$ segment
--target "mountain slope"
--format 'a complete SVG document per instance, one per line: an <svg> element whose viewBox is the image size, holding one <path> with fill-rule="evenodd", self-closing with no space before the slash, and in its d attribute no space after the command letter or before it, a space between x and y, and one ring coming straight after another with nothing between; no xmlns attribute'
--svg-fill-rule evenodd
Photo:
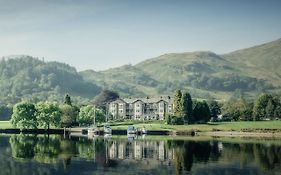
<svg viewBox="0 0 281 175"><path fill-rule="evenodd" d="M125 65L120 67L107 70L107 71L96 72L92 70L89 70L81 72L80 73L86 81L93 82L105 88L106 89L111 89L118 92L120 95L125 96L134 94L136 96L152 95L156 93L154 89L154 88L158 83L157 81L153 79L148 75L146 74L141 70L133 66L129 65Z"/></svg>
<svg viewBox="0 0 281 175"><path fill-rule="evenodd" d="M263 68L264 69L270 70L274 70L274 72L278 72L281 73L281 69L280 69L279 65L281 61L281 39L278 39L278 40L253 47L245 49L238 50L230 53L228 54L222 55L225 59L229 60L229 61L237 63L241 65L245 65L249 67Z"/></svg>
<svg viewBox="0 0 281 175"><path fill-rule="evenodd" d="M228 54L222 55L222 57L231 62L237 67L244 70L244 72L253 77L258 77L264 79L266 79L277 86L279 86L280 85L281 73L280 65L281 61L281 39L278 39L278 40L249 48L235 51Z"/></svg>
<svg viewBox="0 0 281 175"><path fill-rule="evenodd" d="M165 54L158 57L146 60L134 66L124 66L99 72L95 72L94 74L85 76L86 72L80 74L87 80L93 81L103 87L123 92L121 95L137 96L142 95L152 95L171 94L177 89L182 89L190 91L195 97L204 98L215 98L226 99L233 95L239 96L244 94L250 96L265 91L280 90L281 84L281 76L279 66L281 63L281 39L258 46L233 52L228 54L220 55L210 52L200 52L178 53ZM138 76L142 76L141 81L136 81ZM142 82L151 82L151 84L144 83ZM123 87L118 89L118 85Z"/></svg>
<svg viewBox="0 0 281 175"><path fill-rule="evenodd" d="M13 58L8 57L4 58L0 61L0 98L2 103L17 103L20 99L25 98L36 100L62 100L63 96L68 93L75 98L82 98L87 99L92 98L101 91L101 88L92 83L84 81L82 77L77 73L76 69L68 65L63 63L53 62L45 62L41 60L28 56L13 56Z"/></svg>

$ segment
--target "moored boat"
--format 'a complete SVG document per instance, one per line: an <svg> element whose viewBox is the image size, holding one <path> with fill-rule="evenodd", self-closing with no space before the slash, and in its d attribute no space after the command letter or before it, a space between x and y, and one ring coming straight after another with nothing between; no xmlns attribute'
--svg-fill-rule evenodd
<svg viewBox="0 0 281 175"><path fill-rule="evenodd" d="M136 134L136 129L133 125L129 125L127 130L127 134Z"/></svg>
<svg viewBox="0 0 281 175"><path fill-rule="evenodd" d="M109 124L105 124L104 127L104 134L112 134L112 129Z"/></svg>

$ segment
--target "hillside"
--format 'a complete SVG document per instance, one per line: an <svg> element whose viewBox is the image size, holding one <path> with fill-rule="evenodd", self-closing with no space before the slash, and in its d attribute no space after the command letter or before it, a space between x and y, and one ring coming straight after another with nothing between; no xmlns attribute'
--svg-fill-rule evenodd
<svg viewBox="0 0 281 175"><path fill-rule="evenodd" d="M191 92L195 97L202 98L208 98L227 99L230 97L238 97L242 95L249 96L253 96L264 91L280 91L281 83L281 76L279 66L281 63L281 39L275 41L250 48L239 50L228 54L220 55L210 52L199 52L177 53L165 54L158 57L146 60L134 66L128 65L99 72L87 71L80 72L86 81L94 82L103 87L118 91L124 96L135 96L152 95L171 94L177 89L183 89Z"/></svg>
<svg viewBox="0 0 281 175"><path fill-rule="evenodd" d="M2 104L13 104L23 99L28 99L33 101L46 100L50 100L61 101L64 95L68 93L72 96L74 101L84 102L88 102L92 99L103 89L109 89L117 92L122 96L132 96L136 97L166 95L172 95L176 89L182 89L190 92L193 97L206 99L213 98L225 100L229 98L244 96L253 97L257 94L266 91L281 92L281 70L279 67L281 63L281 39L253 47L232 52L228 54L220 55L208 51L165 54L155 58L149 59L135 65L126 65L119 67L97 72L92 70L77 72L75 68L63 63L53 62L47 62L28 56L21 56L5 57L0 60L0 99Z"/></svg>
<svg viewBox="0 0 281 175"><path fill-rule="evenodd" d="M278 39L278 40L260 45L253 47L232 52L228 54L222 55L224 58L236 65L240 70L243 69L245 73L246 73L250 76L254 77L258 77L269 81L273 84L280 86L281 72L280 66L281 60L281 39Z"/></svg>
<svg viewBox="0 0 281 175"><path fill-rule="evenodd" d="M93 82L105 88L106 89L111 89L117 92L122 96L133 95L137 96L154 95L157 93L154 88L158 85L158 82L154 79L153 79L142 71L134 66L129 65L125 65L120 67L107 70L107 71L96 72L92 70L89 70L81 72L80 73L86 81Z"/></svg>
<svg viewBox="0 0 281 175"><path fill-rule="evenodd" d="M36 58L28 56L14 56L12 57L6 57L1 59L0 64L0 95L1 103L6 104L13 104L23 99L30 99L34 101L43 100L47 100L61 101L66 93L70 94L74 99L80 99L81 101L85 100L89 100L93 98L101 91L101 88L92 83L84 81L82 77L77 73L76 69L68 65L63 63L53 62L45 62Z"/></svg>

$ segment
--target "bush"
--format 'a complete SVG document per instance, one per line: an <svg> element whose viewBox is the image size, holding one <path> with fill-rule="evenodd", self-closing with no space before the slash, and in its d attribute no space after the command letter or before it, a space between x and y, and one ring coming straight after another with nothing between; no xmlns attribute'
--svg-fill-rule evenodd
<svg viewBox="0 0 281 175"><path fill-rule="evenodd" d="M166 118L166 123L172 125L183 125L184 124L184 120L183 117L180 117L168 115Z"/></svg>

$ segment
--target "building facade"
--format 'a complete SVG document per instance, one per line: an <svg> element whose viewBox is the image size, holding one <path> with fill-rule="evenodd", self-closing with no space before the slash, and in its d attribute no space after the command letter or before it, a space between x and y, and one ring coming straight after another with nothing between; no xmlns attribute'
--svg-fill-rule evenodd
<svg viewBox="0 0 281 175"><path fill-rule="evenodd" d="M165 116L165 114L172 114L173 112L173 100L171 97L167 96L168 97L162 97L152 98L148 97L144 98L125 98L121 99L121 98L114 101L109 104L109 111L111 115L112 115L114 119L121 119L146 120L164 120Z"/></svg>

